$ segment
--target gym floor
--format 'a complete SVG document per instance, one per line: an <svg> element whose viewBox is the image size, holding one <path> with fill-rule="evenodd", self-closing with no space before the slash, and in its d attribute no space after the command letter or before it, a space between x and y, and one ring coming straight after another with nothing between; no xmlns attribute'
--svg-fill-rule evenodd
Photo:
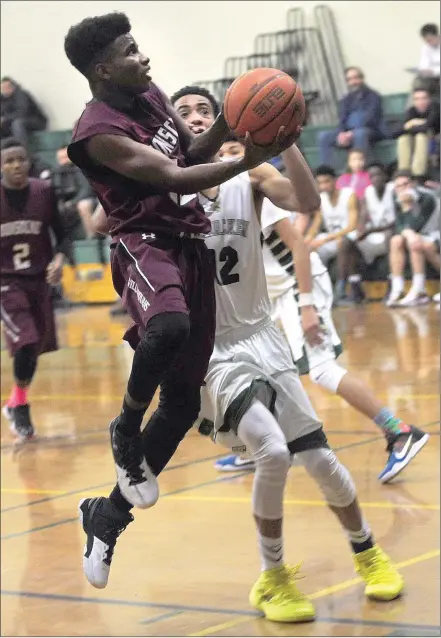
<svg viewBox="0 0 441 638"><path fill-rule="evenodd" d="M160 479L161 499L151 511L135 511L135 520L118 539L108 587L102 591L91 588L82 573L83 532L77 518L77 502L84 496L108 494L115 481L107 428L109 421L118 413L130 366L131 354L120 342L126 320L110 320L107 307L81 308L57 315L61 349L41 359L30 397L38 438L24 445L15 445L6 421L2 423L2 611L2 636L440 636L439 547L439 312L435 307L389 310L377 303L358 309L339 309L334 316L345 347L341 362L369 382L388 406L432 434L426 447L407 470L390 486L381 486L376 478L386 459L383 438L374 425L343 403L305 380L305 385L324 423L330 442L355 479L361 501L376 538L401 569L407 584L403 597L391 603L376 603L365 600L362 585L354 572L348 543L317 489L301 467L292 467L286 492L285 536L287 561L293 564L302 561L300 588L317 602L317 621L301 625L278 625L264 620L248 606L248 593L260 570L251 511L252 474L218 474L212 463L226 451L191 431ZM10 359L2 350L2 401L6 400L12 379Z"/></svg>

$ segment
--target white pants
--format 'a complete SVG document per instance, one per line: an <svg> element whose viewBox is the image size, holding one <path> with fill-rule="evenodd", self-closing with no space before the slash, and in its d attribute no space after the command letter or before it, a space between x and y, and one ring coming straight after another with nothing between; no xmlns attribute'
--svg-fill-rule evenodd
<svg viewBox="0 0 441 638"><path fill-rule="evenodd" d="M273 414L288 442L304 436L322 426L301 383L290 352L289 346L280 332L272 323L252 336L233 343L216 344L210 363L206 379L206 385L202 390L202 404L200 418L205 418L214 422L214 440L235 451L245 451L245 447L236 434L240 420L255 398L262 402Z"/></svg>
<svg viewBox="0 0 441 638"><path fill-rule="evenodd" d="M379 257L388 254L390 234L386 232L374 232L368 235L362 240L357 242L357 231L353 231L347 235L350 240L352 240L360 251L366 264L370 265Z"/></svg>

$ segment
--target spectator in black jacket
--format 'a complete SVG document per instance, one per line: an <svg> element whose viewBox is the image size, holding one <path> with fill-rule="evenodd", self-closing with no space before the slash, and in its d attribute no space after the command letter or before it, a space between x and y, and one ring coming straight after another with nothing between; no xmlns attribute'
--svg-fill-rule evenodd
<svg viewBox="0 0 441 638"><path fill-rule="evenodd" d="M96 205L96 198L88 182L83 175L80 169L71 162L67 154L67 146L63 146L57 152L58 165L54 169L52 175L52 181L57 196L59 208L66 235L71 241L83 240L93 237L95 233L92 223L92 215Z"/></svg>
<svg viewBox="0 0 441 638"><path fill-rule="evenodd" d="M22 89L21 86L9 77L3 77L1 81L1 139L12 136L17 139L23 144L25 148L28 148L28 133L31 131L40 131L46 129L47 125L47 118L30 93Z"/></svg>
<svg viewBox="0 0 441 638"><path fill-rule="evenodd" d="M368 158L371 145L387 136L383 117L382 98L378 93L366 85L363 71L357 67L348 67L345 72L345 77L349 93L341 99L339 105L339 123L337 128L331 131L320 132L318 139L320 154L320 163L326 165L333 165L332 161L333 147L348 148L355 148L364 152L366 158Z"/></svg>
<svg viewBox="0 0 441 638"><path fill-rule="evenodd" d="M405 115L405 122L395 134L398 139L397 146L398 170L410 170L414 178L424 178L427 172L429 151L429 140L440 133L440 104L433 100L427 90L417 88L413 93L413 106L408 109Z"/></svg>

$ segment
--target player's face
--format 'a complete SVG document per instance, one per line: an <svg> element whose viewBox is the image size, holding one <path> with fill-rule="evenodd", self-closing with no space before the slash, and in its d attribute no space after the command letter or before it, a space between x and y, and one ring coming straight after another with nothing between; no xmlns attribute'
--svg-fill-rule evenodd
<svg viewBox="0 0 441 638"><path fill-rule="evenodd" d="M244 146L240 142L234 141L230 141L224 143L219 151L218 156L219 159L226 160L236 159L244 156L245 152Z"/></svg>
<svg viewBox="0 0 441 638"><path fill-rule="evenodd" d="M320 193L326 193L331 194L335 191L336 179L332 176L324 175L320 175L316 177L317 186Z"/></svg>
<svg viewBox="0 0 441 638"><path fill-rule="evenodd" d="M440 35L428 34L423 38L426 43L430 46L434 48L438 48L440 41Z"/></svg>
<svg viewBox="0 0 441 638"><path fill-rule="evenodd" d="M370 180L373 186L378 189L384 186L387 182L387 176L381 168L376 166L372 166L368 172Z"/></svg>
<svg viewBox="0 0 441 638"><path fill-rule="evenodd" d="M416 109L422 113L426 111L429 107L431 103L431 99L429 95L426 91L416 91L413 95L413 104Z"/></svg>
<svg viewBox="0 0 441 638"><path fill-rule="evenodd" d="M174 108L195 135L201 134L213 125L215 118L212 104L207 98L197 95L185 95L174 102Z"/></svg>
<svg viewBox="0 0 441 638"><path fill-rule="evenodd" d="M97 64L95 68L96 72L100 79L113 88L113 87L123 92L135 95L146 91L151 81L149 59L140 52L137 44L131 34L124 34L117 38L110 48L108 61Z"/></svg>
<svg viewBox="0 0 441 638"><path fill-rule="evenodd" d="M363 171L365 166L365 161L364 154L360 152L351 152L348 159L348 165L351 171L355 173Z"/></svg>
<svg viewBox="0 0 441 638"><path fill-rule="evenodd" d="M394 182L395 188L397 195L403 194L407 192L411 189L412 185L411 180L407 177L397 177Z"/></svg>
<svg viewBox="0 0 441 638"><path fill-rule="evenodd" d="M1 167L4 180L7 186L14 188L19 188L24 187L27 183L30 166L30 162L27 154L24 148L20 146L5 149L1 151Z"/></svg>

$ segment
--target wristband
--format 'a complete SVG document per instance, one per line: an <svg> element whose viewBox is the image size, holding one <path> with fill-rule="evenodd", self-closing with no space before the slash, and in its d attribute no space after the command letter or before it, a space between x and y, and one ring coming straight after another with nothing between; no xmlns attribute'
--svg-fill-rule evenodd
<svg viewBox="0 0 441 638"><path fill-rule="evenodd" d="M312 293L300 293L299 296L298 306L301 308L307 306L313 306L314 304L313 297Z"/></svg>

